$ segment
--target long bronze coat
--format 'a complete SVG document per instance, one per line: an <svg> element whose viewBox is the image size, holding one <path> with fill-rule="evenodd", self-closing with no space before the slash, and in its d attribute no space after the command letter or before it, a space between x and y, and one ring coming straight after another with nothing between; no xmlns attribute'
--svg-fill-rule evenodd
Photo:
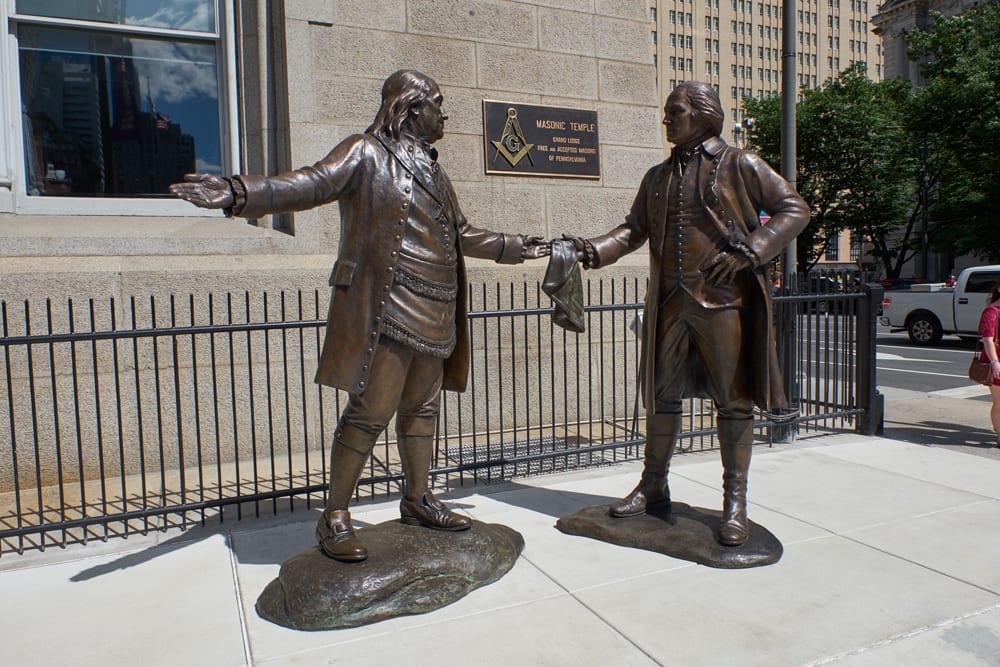
<svg viewBox="0 0 1000 667"><path fill-rule="evenodd" d="M441 187L437 187L400 144L383 135L359 134L347 138L316 164L272 177L242 175L237 177L246 189L246 204L232 214L254 219L268 213L304 210L337 200L340 206L341 234L338 256L328 282L332 288L325 338L315 382L361 395L367 388L371 363L381 336L380 328L410 207L414 205L413 188L422 187L432 196L437 211L451 218L457 228L458 296L455 315L457 347L444 364L443 389L463 392L467 384L470 350L467 320L467 288L464 255L513 264L522 262L523 237L473 228L462 214L451 183L441 169Z"/></svg>
<svg viewBox="0 0 1000 667"><path fill-rule="evenodd" d="M707 219L717 226L724 244L720 249L734 248L743 250L756 261L749 293L743 306L744 334L751 339L749 364L754 403L765 413L788 405L778 365L772 314L772 300L767 265L808 224L809 212L806 204L790 184L755 154L730 147L718 136L705 141L696 159L702 191L698 194ZM673 165L669 159L647 171L625 222L605 235L593 239L599 266L608 265L650 241L650 266L649 285L644 311L641 361L644 400L647 407L653 405L656 334L663 257L662 248L670 221L666 198ZM706 396L704 387L692 386L692 396ZM761 209L771 216L767 224L761 224L758 214Z"/></svg>

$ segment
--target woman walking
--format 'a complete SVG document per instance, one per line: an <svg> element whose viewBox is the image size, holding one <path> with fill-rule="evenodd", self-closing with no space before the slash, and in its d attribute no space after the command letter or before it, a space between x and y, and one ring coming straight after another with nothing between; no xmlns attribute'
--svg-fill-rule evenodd
<svg viewBox="0 0 1000 667"><path fill-rule="evenodd" d="M1000 356L997 344L997 333L1000 326L1000 280L992 288L986 308L982 312L978 330L982 340L981 360L990 364L990 368L993 378L990 387L992 402L990 414L992 425L997 437L995 445L1000 448Z"/></svg>

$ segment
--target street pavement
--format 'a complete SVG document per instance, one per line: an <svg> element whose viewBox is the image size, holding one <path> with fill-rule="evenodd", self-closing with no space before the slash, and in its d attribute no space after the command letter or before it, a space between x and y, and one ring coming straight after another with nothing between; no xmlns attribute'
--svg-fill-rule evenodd
<svg viewBox="0 0 1000 667"><path fill-rule="evenodd" d="M453 491L442 496L456 508L484 522L505 524L523 533L527 546L507 576L438 611L337 631L297 632L266 622L255 614L253 603L287 557L311 545L316 510L266 518L0 558L0 665L435 665L1000 665L1000 458L993 447L984 388L970 387L939 395L889 390L884 438L845 433L800 438L793 444L755 446L750 485L750 518L772 531L784 544L784 555L776 565L744 570L718 570L656 554L562 534L554 526L556 518L625 494L635 483L641 466L633 463ZM716 451L676 456L670 477L675 500L714 510L721 506L721 469ZM398 517L396 502L361 504L351 512L364 526Z"/></svg>

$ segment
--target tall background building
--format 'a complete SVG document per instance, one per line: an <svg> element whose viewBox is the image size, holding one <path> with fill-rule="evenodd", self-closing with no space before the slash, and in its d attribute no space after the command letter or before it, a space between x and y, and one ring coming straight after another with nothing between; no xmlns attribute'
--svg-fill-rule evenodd
<svg viewBox="0 0 1000 667"><path fill-rule="evenodd" d="M751 0L650 0L650 12L659 88L662 98L680 81L697 80L711 83L719 92L727 113L727 137L738 144L742 142L743 97L762 97L779 93L781 84L782 31L782 3ZM798 5L796 15L796 41L798 82L801 87L817 87L856 61L867 62L870 77L877 81L883 77L883 68L879 38L872 33L869 19L878 6L865 0L802 0Z"/></svg>

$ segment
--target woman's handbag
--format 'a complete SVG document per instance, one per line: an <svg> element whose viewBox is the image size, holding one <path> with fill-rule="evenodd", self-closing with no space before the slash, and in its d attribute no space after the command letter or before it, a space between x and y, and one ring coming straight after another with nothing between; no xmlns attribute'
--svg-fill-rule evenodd
<svg viewBox="0 0 1000 667"><path fill-rule="evenodd" d="M968 375L969 379L977 383L988 386L992 385L993 377L990 363L981 361L980 354L981 341L977 347L969 366Z"/></svg>

